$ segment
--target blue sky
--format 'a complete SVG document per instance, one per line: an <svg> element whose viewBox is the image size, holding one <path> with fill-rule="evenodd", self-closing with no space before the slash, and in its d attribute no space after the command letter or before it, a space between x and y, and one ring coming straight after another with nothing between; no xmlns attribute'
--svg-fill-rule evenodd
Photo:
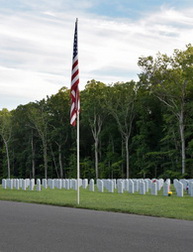
<svg viewBox="0 0 193 252"><path fill-rule="evenodd" d="M137 74L141 71L137 65L138 57L151 55L155 57L157 52L171 54L175 48L184 50L186 44L192 43L193 25L193 5L192 0L169 0L165 1L155 0L75 0L0 0L0 74L1 78L0 87L0 108L15 109L18 105L45 98L48 95L55 94L63 86L70 87L72 48L75 18L79 18L79 56L80 78L80 88L83 89L87 81L93 79L109 84L120 81L138 80Z"/></svg>

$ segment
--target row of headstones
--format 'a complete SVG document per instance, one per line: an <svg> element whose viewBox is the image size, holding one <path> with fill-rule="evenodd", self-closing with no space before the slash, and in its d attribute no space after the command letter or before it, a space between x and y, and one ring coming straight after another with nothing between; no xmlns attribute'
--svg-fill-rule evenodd
<svg viewBox="0 0 193 252"><path fill-rule="evenodd" d="M153 180L147 179L120 179L116 181L117 180L108 180L102 179L104 180L97 180L97 187L99 192L103 192L105 187L109 192L113 193L116 188L117 188L118 193L122 193L125 191L131 193L139 192L139 193L143 195L150 191L152 195L157 195L158 193L161 189L163 186L163 193L164 197L169 195L171 182L169 178L165 181L162 179L151 179ZM183 197L184 195L184 191L186 191L189 195L193 197L193 179L186 180L184 179L179 180L179 182L176 178L174 181L174 186L178 197Z"/></svg>
<svg viewBox="0 0 193 252"><path fill-rule="evenodd" d="M165 183L163 179L117 179L119 180L113 179L101 179L103 180L98 179L96 185L99 192L104 192L105 188L109 192L113 193L117 189L118 193L128 192L133 193L138 192L143 195L150 191L152 195L157 195L159 190L163 187L163 195L167 197L170 190L170 179L166 179ZM36 179L36 184L34 179L2 179L2 186L5 190L7 188L14 189L12 188L18 189L27 190L25 189L34 190L35 185L38 191L41 191L41 187L54 189L56 188L60 189L64 188L68 190L71 189L77 190L77 179L42 179L42 183L40 179ZM174 186L176 190L177 196L183 197L185 189L189 195L193 197L193 180L180 180L174 179ZM95 183L92 178L88 183L88 179L79 179L79 186L82 186L85 190L89 186L89 191L95 191Z"/></svg>
<svg viewBox="0 0 193 252"><path fill-rule="evenodd" d="M150 191L152 195L157 195L159 190L163 187L164 183L163 179L156 180L144 179L117 179L119 180L113 179L101 179L103 180L98 179L97 182L97 188L99 192L104 192L104 188L105 189L109 192L113 193L117 188L117 193L122 193L126 192L133 193L138 192L143 195ZM93 181L91 179L90 182L90 191L94 191ZM166 185L170 184L170 180L168 180ZM167 186L168 190L169 192L169 186Z"/></svg>
<svg viewBox="0 0 193 252"><path fill-rule="evenodd" d="M177 196L182 197L184 196L184 192L188 192L186 193L189 194L192 198L193 196L193 179L185 180L187 179L179 179L181 180L174 179L173 183L177 194Z"/></svg>
<svg viewBox="0 0 193 252"><path fill-rule="evenodd" d="M3 179L2 181L2 185L3 189L7 189L7 188L11 189L15 189L20 190L18 189L26 190L29 186L30 190L33 190L35 185L35 180L33 179Z"/></svg>
<svg viewBox="0 0 193 252"><path fill-rule="evenodd" d="M97 180L97 187L100 192L103 192L105 187L109 192L114 192L115 188L116 190L117 188L119 193L123 193L125 191L132 193L137 192L141 192L139 193L144 194L150 190L151 188L153 194L157 195L157 191L161 189L163 185L163 180L156 180L152 184L152 180L148 179L142 180L136 179L130 180L132 179L124 179L126 180L120 179L118 180L114 179L112 180L108 179L104 179L102 180ZM48 187L52 189L56 188L61 189L63 188L68 189L72 189L77 190L77 180L75 179L47 179L49 180L43 179L42 181L39 179L36 180L36 185L34 179L3 179L2 182L2 186L4 189L8 188L12 189L14 188L20 190L18 189L26 190L28 187L30 190L34 190L35 184L38 191L40 191L42 185L45 189L46 188ZM88 184L88 179L80 179L79 182L79 186L81 186L85 189L89 186L90 191L94 191L95 186L94 181L92 178Z"/></svg>
<svg viewBox="0 0 193 252"><path fill-rule="evenodd" d="M77 190L77 180L75 179L42 179L42 181L39 179L36 180L36 184L34 179L3 179L2 181L2 185L3 189L7 189L7 188L11 189L15 189L20 190L20 189L25 190L29 189L30 190L34 190L34 189L36 185L36 190L41 191L42 187L46 189L49 187L49 188L53 189L57 188L60 189L64 188L68 190L71 189ZM80 179L79 182L79 186L82 186L85 190L88 186L88 179Z"/></svg>
<svg viewBox="0 0 193 252"><path fill-rule="evenodd" d="M99 192L104 192L104 189L112 193L117 189L118 193L122 193L126 191L130 193L139 192L140 194L144 194L150 190L153 195L157 195L157 192L162 188L163 184L163 179L156 180L144 179L117 179L119 180L113 179L101 179L103 180L97 179L97 188ZM68 190L71 189L77 190L77 179L42 179L42 181L39 179L36 180L36 184L34 179L2 179L2 186L4 189L9 188L11 189L34 190L35 185L38 191L41 191L41 187L54 189L56 188L60 189L64 188ZM92 178L88 183L88 179L79 179L79 187L82 186L85 190L89 186L89 191L95 191L95 183Z"/></svg>

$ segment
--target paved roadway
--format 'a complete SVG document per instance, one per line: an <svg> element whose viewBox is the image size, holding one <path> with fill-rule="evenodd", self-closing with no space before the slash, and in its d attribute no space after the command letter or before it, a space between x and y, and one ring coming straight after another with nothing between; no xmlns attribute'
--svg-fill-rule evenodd
<svg viewBox="0 0 193 252"><path fill-rule="evenodd" d="M162 251L167 252L173 251L176 252L193 251L193 221L187 221L161 218L149 217L125 214L118 213L102 212L88 210L31 204L12 202L0 201L0 252L80 252L120 252L124 251L135 252L158 252Z"/></svg>

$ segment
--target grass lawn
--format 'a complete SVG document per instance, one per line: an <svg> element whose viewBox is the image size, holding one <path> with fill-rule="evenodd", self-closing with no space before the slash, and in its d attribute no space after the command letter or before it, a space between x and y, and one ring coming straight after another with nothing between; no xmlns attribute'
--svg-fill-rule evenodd
<svg viewBox="0 0 193 252"><path fill-rule="evenodd" d="M125 192L122 194L105 192L103 193L96 192L91 192L87 189L80 188L80 203L78 206L76 202L76 197L77 193L73 190L57 189L52 190L50 189L42 189L42 191L31 191L27 190L25 191L13 189L14 190L7 189L3 189L0 185L0 200L20 201L24 202L45 204L82 208L109 211L154 216L164 217L188 220L193 220L193 198L184 193L184 197L181 198L176 196L175 191L170 197L162 196L162 191L159 192L158 196L151 195L150 193L143 195L137 194L139 193L131 194Z"/></svg>

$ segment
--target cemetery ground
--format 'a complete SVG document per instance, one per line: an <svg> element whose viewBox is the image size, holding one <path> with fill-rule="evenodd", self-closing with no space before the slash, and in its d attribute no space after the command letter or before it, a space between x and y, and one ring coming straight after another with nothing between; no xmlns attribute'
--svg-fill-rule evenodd
<svg viewBox="0 0 193 252"><path fill-rule="evenodd" d="M188 195L184 194L184 197L177 197L176 193L172 184L171 188L172 192L173 192L171 196L163 196L163 191L161 190L159 191L157 196L152 195L148 193L144 195L137 193L130 194L127 192L120 194L116 192L112 193L105 191L102 193L98 192L97 190L93 192L80 188L80 203L78 206L76 202L77 193L75 190L55 189L54 190L47 188L40 191L32 190L34 191L26 190L27 191L12 189L8 189L4 190L0 185L0 200L14 201L23 202L53 205L64 207L71 207L76 208L91 209L95 210L117 212L143 215L161 217L180 219L187 220L193 220L193 198Z"/></svg>

